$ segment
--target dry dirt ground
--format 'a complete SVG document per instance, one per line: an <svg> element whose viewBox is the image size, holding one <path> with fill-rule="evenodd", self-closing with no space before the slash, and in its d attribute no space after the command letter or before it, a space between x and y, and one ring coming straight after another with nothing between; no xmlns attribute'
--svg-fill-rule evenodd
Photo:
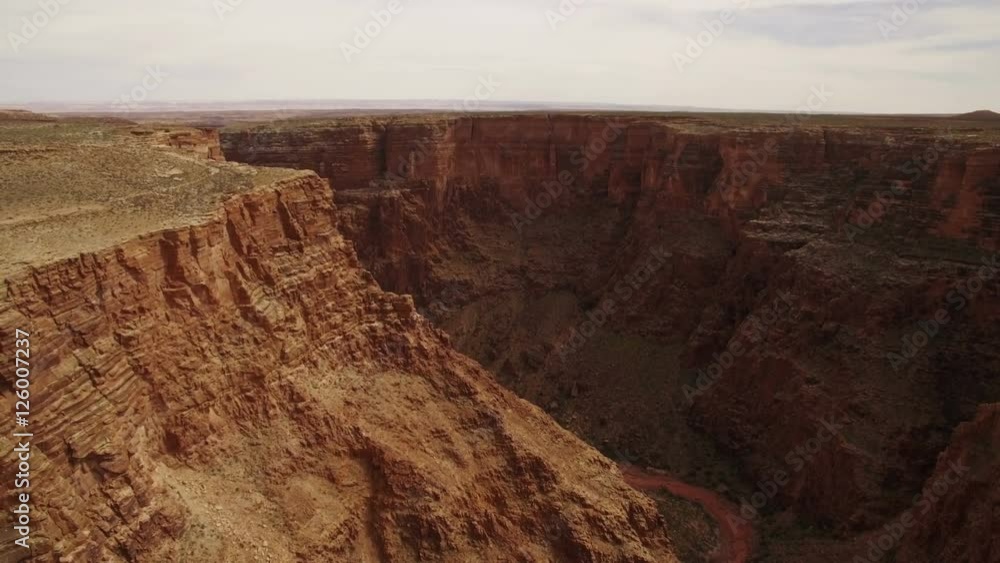
<svg viewBox="0 0 1000 563"><path fill-rule="evenodd" d="M21 268L101 250L142 235L197 223L218 212L220 203L231 196L304 174L292 170L260 169L233 163L214 162L178 151L160 150L139 140L130 127L93 120L62 122L21 119L9 121L0 120L0 277Z"/></svg>

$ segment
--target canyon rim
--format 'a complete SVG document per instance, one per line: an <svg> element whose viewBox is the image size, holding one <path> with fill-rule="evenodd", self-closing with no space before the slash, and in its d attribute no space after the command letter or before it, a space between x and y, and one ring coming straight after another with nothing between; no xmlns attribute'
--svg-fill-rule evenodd
<svg viewBox="0 0 1000 563"><path fill-rule="evenodd" d="M31 407L30 424L47 432L4 442L13 451L30 446L30 556L19 551L16 519L5 532L4 558L14 561L469 561L824 561L841 558L992 561L989 499L997 494L990 414L997 402L996 349L988 344L997 318L996 252L1000 130L944 119L922 123L830 117L803 126L772 117L619 114L419 115L235 121L220 128L10 112L1 125L5 190L3 327L24 342L3 342L4 354L27 344L30 387L5 378L9 410ZM613 121L621 132L581 165L573 157ZM901 367L892 360L914 341L923 343ZM4 498L19 507L18 491L8 488Z"/></svg>

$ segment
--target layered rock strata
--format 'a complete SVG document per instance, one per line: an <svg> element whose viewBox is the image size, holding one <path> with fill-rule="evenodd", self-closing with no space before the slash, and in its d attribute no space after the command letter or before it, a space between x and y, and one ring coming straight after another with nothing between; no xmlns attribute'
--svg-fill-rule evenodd
<svg viewBox="0 0 1000 563"><path fill-rule="evenodd" d="M352 245L341 236L328 184L313 174L190 160L188 154L139 146L127 130L104 128L88 144L51 142L66 131L16 131L4 124L4 145L21 148L1 153L6 237L20 237L19 255L3 254L4 292L0 301L0 356L13 359L15 329L31 333L31 555L14 546L11 527L5 522L0 554L5 561L98 561L676 561L655 505L626 486L614 464L557 425L541 411L498 386L482 368L450 347L447 336L416 315L411 297L384 292L359 263ZM45 193L17 174L74 163L78 176L65 185L53 171ZM14 412L14 374L4 369L0 408ZM58 198L74 211L52 212L44 198ZM4 506L11 506L13 492L4 478ZM9 453L15 445L5 431L0 447ZM43 248L56 239L68 242L59 248ZM88 224L100 237L78 230Z"/></svg>
<svg viewBox="0 0 1000 563"><path fill-rule="evenodd" d="M958 423L974 418L978 404L1000 401L1000 355L992 344L1000 315L996 250L1000 224L1000 138L996 125L935 120L819 118L793 125L768 117L525 115L521 116L415 117L294 123L224 130L223 149L230 160L312 169L332 180L343 230L383 288L414 295L419 307L450 334L458 347L490 368L504 384L553 413L557 419L612 455L643 460L708 483L728 482L738 503L767 488L761 515L788 511L797 520L845 534L874 529L898 516L924 487ZM735 460L738 477L724 469Z"/></svg>

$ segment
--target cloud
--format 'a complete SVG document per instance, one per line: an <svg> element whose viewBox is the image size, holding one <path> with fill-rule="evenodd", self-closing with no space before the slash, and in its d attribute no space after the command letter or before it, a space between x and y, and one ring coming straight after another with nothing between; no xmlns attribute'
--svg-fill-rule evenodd
<svg viewBox="0 0 1000 563"><path fill-rule="evenodd" d="M824 83L837 92L828 111L958 112L993 105L1000 96L1000 76L982 70L1000 67L995 31L1000 23L1000 10L993 0L926 0L887 38L878 27L903 0L585 0L553 30L547 15L560 10L560 0L399 0L404 7L349 64L340 51L390 0L244 0L220 19L211 0L103 0L99 2L67 1L59 14L16 53L5 40L0 48L0 71L8 83L0 93L0 105L38 101L111 101L141 80L148 65L159 65L171 74L150 100L329 99L462 99L472 94L481 76L493 75L500 83L495 100L614 103L780 110L798 107L813 85ZM679 73L672 59L723 9L734 9L736 18L690 67ZM38 12L37 0L6 0L0 7L5 34L20 32L22 19Z"/></svg>
<svg viewBox="0 0 1000 563"><path fill-rule="evenodd" d="M1000 39L981 39L979 40L960 40L953 42L937 42L933 44L926 44L913 47L912 50L920 53L949 52L964 52L985 53L993 51L1000 50Z"/></svg>

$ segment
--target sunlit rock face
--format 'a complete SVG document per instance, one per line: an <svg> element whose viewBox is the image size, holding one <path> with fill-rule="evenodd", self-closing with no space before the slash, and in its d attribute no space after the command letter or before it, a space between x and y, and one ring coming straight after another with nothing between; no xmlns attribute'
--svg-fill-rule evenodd
<svg viewBox="0 0 1000 563"><path fill-rule="evenodd" d="M622 563L676 561L669 531L652 502L626 485L614 463L553 422L545 413L496 384L487 371L449 346L447 336L417 314L411 297L384 291L358 261L353 245L342 236L329 184L311 172L257 168L201 158L213 155L142 140L131 126L75 124L49 130L0 128L0 177L6 187L17 179L20 190L2 190L4 240L21 240L25 246L0 258L5 290L0 298L0 355L12 359L15 329L31 334L31 551L18 547L9 514L0 533L0 560L9 561L165 562L252 561L614 561ZM3 370L0 405L7 414L15 411L13 370ZM4 485L4 506L14 506L13 490ZM9 453L16 446L6 434L0 444ZM52 180L73 173L69 186Z"/></svg>

